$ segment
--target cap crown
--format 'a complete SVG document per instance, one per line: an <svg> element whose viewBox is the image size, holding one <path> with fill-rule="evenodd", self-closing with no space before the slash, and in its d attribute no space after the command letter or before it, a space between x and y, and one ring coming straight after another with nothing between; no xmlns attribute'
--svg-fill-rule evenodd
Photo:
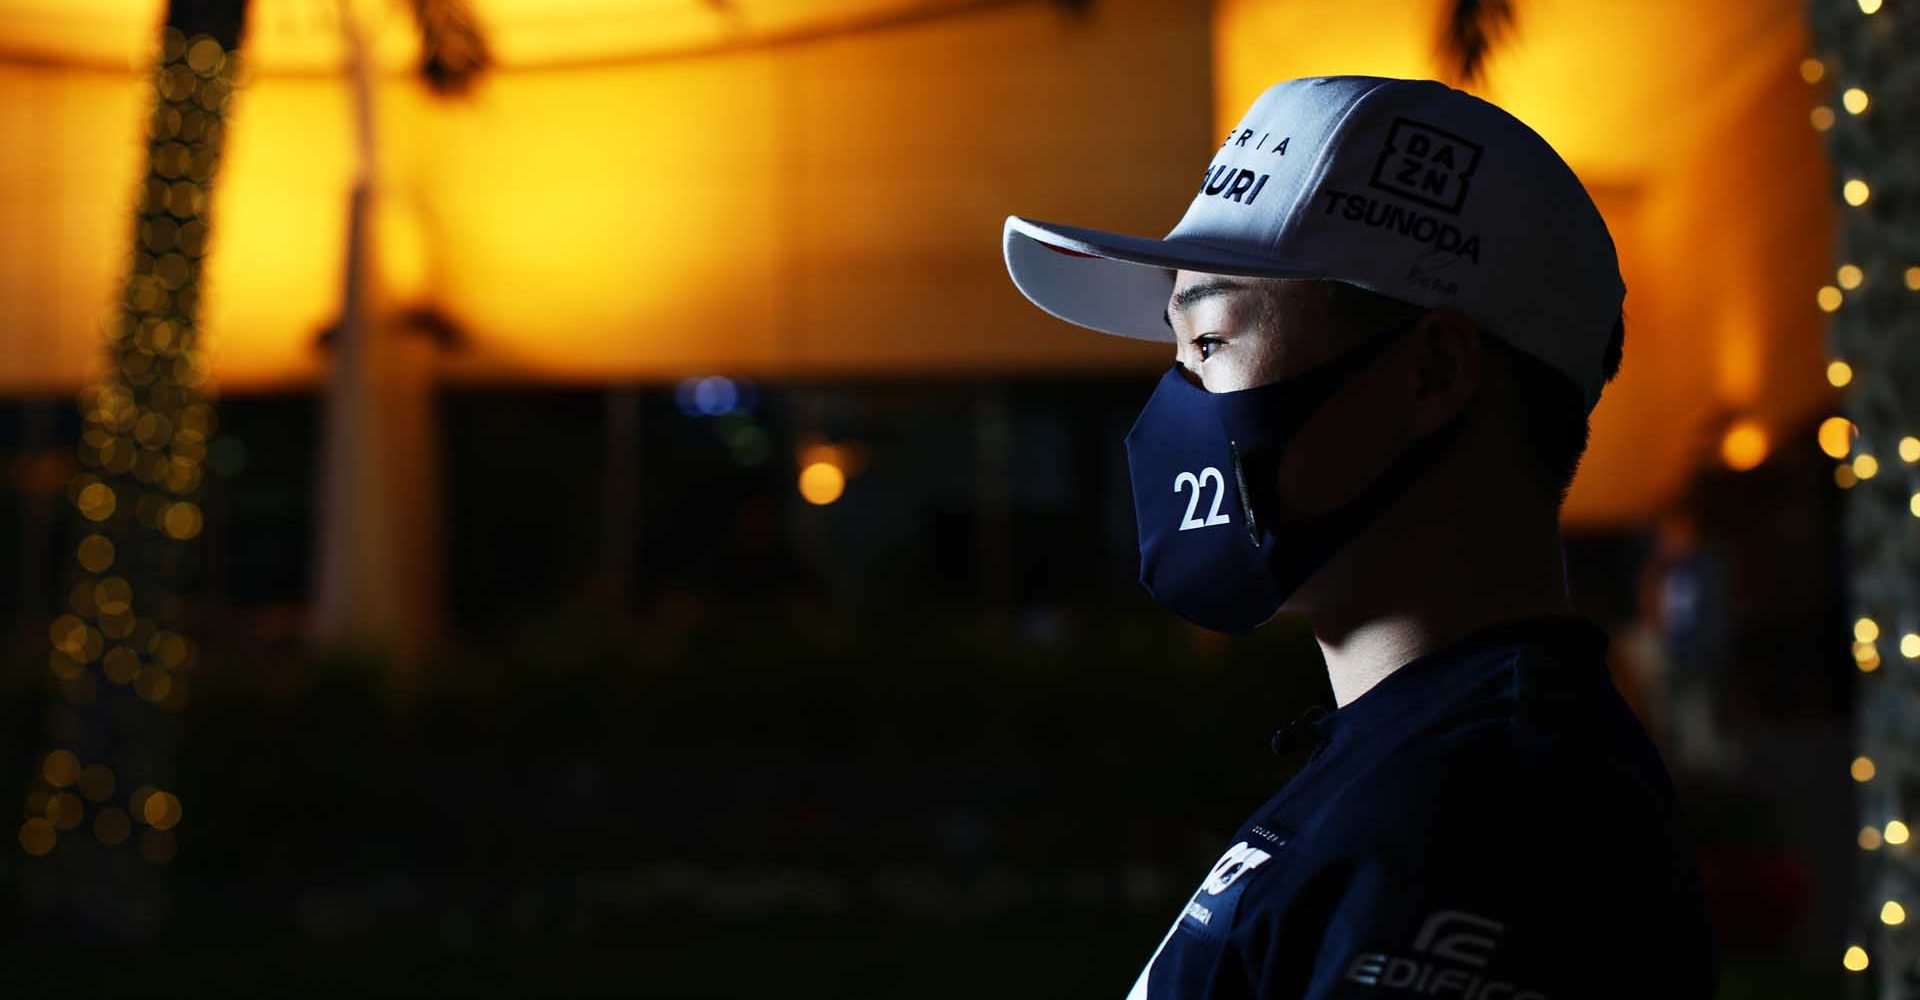
<svg viewBox="0 0 1920 1000"><path fill-rule="evenodd" d="M1571 169L1535 131L1491 103L1438 82L1352 76L1288 80L1264 90L1219 147L1186 213L1165 241L1271 259L1276 275L1342 280L1426 307L1457 307L1489 332L1569 374L1593 407L1604 383L1603 358L1625 294L1614 246L1600 213Z"/></svg>

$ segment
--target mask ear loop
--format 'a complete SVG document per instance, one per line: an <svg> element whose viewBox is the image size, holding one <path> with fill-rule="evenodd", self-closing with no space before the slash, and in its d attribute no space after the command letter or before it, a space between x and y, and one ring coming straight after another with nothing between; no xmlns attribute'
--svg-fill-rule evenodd
<svg viewBox="0 0 1920 1000"><path fill-rule="evenodd" d="M1228 441L1235 480L1240 498L1247 534L1251 543L1256 550L1260 547L1260 538L1255 509L1247 484L1248 480L1235 441Z"/></svg>
<svg viewBox="0 0 1920 1000"><path fill-rule="evenodd" d="M1416 316L1403 323L1380 330L1355 347L1327 362L1321 367L1346 369L1346 373L1336 377L1342 382L1368 365L1391 344L1418 324L1420 317ZM1250 543L1257 549L1262 546L1254 499L1248 486L1249 480L1235 440L1229 439L1228 443L1235 481ZM1255 392L1267 386L1255 386L1238 392Z"/></svg>

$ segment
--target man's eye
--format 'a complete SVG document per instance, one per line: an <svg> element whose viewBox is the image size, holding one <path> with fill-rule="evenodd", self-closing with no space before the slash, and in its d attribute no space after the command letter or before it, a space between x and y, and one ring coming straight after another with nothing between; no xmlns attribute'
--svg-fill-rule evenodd
<svg viewBox="0 0 1920 1000"><path fill-rule="evenodd" d="M1211 354L1210 349L1224 343L1223 339L1210 335L1194 338L1192 342L1199 351L1202 361L1207 360Z"/></svg>

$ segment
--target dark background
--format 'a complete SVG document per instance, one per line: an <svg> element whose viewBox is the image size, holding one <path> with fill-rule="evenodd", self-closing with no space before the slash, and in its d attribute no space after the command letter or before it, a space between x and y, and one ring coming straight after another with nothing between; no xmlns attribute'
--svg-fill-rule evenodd
<svg viewBox="0 0 1920 1000"><path fill-rule="evenodd" d="M689 413L675 384L535 390L445 389L439 398L449 643L409 684L375 661L309 656L299 638L311 557L318 400L306 395L226 397L191 612L207 647L167 738L185 818L144 914L47 922L27 855L0 851L7 956L0 982L26 992L351 993L1120 997L1233 829L1303 762L1268 750L1270 731L1331 694L1312 635L1286 617L1237 639L1184 626L1141 590L1122 443L1151 377L740 385L744 408L719 416ZM1675 766L1729 961L1725 996L1813 996L1838 992L1837 938L1854 832L1846 771L1852 671L1840 601L1835 487L1809 430L1757 471L1707 473L1686 501L1729 597L1713 698L1745 756L1739 768L1700 775ZM79 533L71 505L36 497L24 472L0 496L0 560L9 645L0 719L11 760L32 760L61 701L42 665ZM1646 616L1656 539L1643 529L1569 537L1570 574L1579 609L1622 637ZM14 470L71 451L80 427L68 399L0 402L0 454ZM806 434L858 447L864 459L838 502L816 508L798 496L790 457ZM24 796L27 772L0 770L0 790Z"/></svg>

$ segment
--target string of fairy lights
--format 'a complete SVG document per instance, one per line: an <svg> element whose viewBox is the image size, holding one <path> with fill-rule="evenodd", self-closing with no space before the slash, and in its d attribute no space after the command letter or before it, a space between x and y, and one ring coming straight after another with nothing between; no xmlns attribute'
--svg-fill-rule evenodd
<svg viewBox="0 0 1920 1000"><path fill-rule="evenodd" d="M55 697L46 717L47 749L37 757L17 841L24 852L70 874L99 852L131 851L155 866L172 860L183 805L168 780L163 716L182 710L199 647L183 633L192 547L204 524L198 496L216 420L208 368L199 343L202 260L208 248L210 195L238 65L237 55L208 35L188 36L168 26L151 77L154 95L148 125L148 170L134 193L136 216L122 293L105 325L107 363L101 376L77 395L84 426L77 449L81 469L65 487L83 530L67 572L73 580L64 612L51 623L48 668Z"/></svg>
<svg viewBox="0 0 1920 1000"><path fill-rule="evenodd" d="M1826 137L1840 203L1840 263L1832 280L1815 291L1816 306L1830 317L1828 382L1843 393L1842 414L1827 418L1818 429L1819 446L1834 462L1834 483L1848 494L1844 505L1853 658L1861 678L1857 715L1858 755L1850 762L1862 823L1858 835L1861 908L1842 954L1842 967L1855 974L1875 968L1879 997L1920 996L1920 939L1907 911L1920 896L1920 864L1914 856L1911 803L1920 777L1920 655L1920 411L1920 360L1913 349L1920 282L1920 148L1910 128L1920 113L1920 72L1905 50L1920 33L1920 6L1909 0L1814 0L1809 9L1819 52L1801 63L1802 79L1839 100L1814 106L1809 124Z"/></svg>

